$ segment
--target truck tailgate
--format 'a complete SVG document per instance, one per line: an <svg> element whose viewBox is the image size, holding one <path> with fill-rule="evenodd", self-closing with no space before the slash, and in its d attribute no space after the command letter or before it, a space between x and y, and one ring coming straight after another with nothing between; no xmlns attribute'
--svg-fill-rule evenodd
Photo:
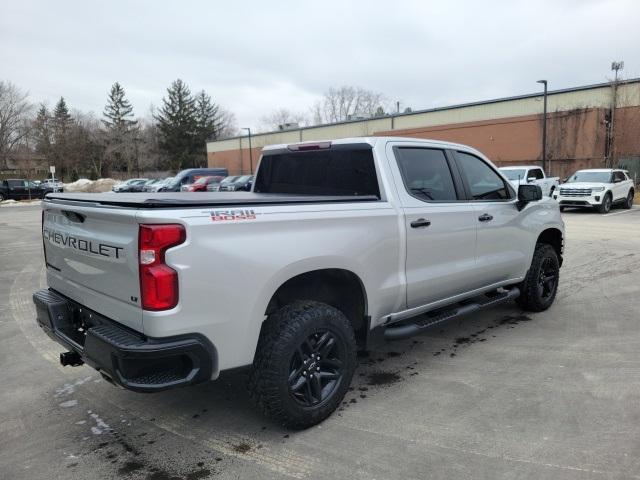
<svg viewBox="0 0 640 480"><path fill-rule="evenodd" d="M111 319L142 332L142 316L137 255L138 245L138 225L136 219L136 210L112 208L87 204L81 205L59 204L47 200L43 205L43 241L46 255L48 285L53 289L92 310L105 314Z"/></svg>

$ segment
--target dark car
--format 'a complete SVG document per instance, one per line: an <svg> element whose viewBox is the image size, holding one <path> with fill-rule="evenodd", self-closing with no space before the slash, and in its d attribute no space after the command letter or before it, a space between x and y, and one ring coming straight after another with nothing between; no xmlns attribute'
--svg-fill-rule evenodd
<svg viewBox="0 0 640 480"><path fill-rule="evenodd" d="M54 191L53 188L40 184L39 185L25 179L9 179L0 181L0 201L12 199L13 200L21 200L39 198L44 198L45 195Z"/></svg>
<svg viewBox="0 0 640 480"><path fill-rule="evenodd" d="M224 168L197 168L195 169L189 169L181 171L174 177L172 181L158 190L160 192L180 192L183 185L195 183L199 178L206 176L217 176L228 177L228 170Z"/></svg>
<svg viewBox="0 0 640 480"><path fill-rule="evenodd" d="M251 175L244 175L238 177L234 180L225 184L220 184L220 191L250 191L253 181L254 177Z"/></svg>
<svg viewBox="0 0 640 480"><path fill-rule="evenodd" d="M131 192L131 187L135 185L143 185L149 180L145 178L133 178L135 179L130 179L113 187L111 190L118 193Z"/></svg>

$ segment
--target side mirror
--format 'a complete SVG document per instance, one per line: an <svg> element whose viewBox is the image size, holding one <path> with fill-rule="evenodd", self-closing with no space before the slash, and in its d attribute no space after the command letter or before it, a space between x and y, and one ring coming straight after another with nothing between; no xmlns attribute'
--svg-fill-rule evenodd
<svg viewBox="0 0 640 480"><path fill-rule="evenodd" d="M517 204L518 210L522 210L528 203L541 200L542 198L542 191L540 186L536 185L523 184L519 186L518 191L518 200Z"/></svg>
<svg viewBox="0 0 640 480"><path fill-rule="evenodd" d="M566 183L567 182L569 177L565 177L562 179L562 183Z"/></svg>
<svg viewBox="0 0 640 480"><path fill-rule="evenodd" d="M536 177L528 177L527 180L528 183L534 183L536 179Z"/></svg>

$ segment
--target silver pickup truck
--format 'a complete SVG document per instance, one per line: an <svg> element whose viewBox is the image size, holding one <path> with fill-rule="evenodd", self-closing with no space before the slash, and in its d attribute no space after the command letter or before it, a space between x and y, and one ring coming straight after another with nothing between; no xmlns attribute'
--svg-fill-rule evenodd
<svg viewBox="0 0 640 480"><path fill-rule="evenodd" d="M62 365L90 364L109 381L134 391L149 392L215 380L221 371L248 366L248 390L265 413L290 428L304 428L322 421L338 407L354 375L357 350L374 348L381 341L404 338L427 330L434 324L514 299L524 310L543 311L553 303L557 290L564 243L564 227L557 202L541 194L540 186L524 184L517 191L484 155L463 145L423 140L379 137L271 146L263 150L252 193L50 194L43 203L42 226L48 288L34 293L38 323L67 352L61 354Z"/></svg>

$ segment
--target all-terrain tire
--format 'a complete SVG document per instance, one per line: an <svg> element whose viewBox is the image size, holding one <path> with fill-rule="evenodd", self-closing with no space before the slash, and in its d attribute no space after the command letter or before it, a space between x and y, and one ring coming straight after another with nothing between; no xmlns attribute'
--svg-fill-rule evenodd
<svg viewBox="0 0 640 480"><path fill-rule="evenodd" d="M253 364L248 380L249 393L263 413L288 428L297 429L307 428L323 421L339 406L347 391L356 367L356 342L352 325L342 312L332 306L314 301L295 301L269 316L262 328ZM316 394L317 404L313 404L314 396L310 393L312 400L307 404L297 397L301 393L292 391L291 380L296 370L295 361L301 367L300 358L310 352L314 339L329 332L333 339L332 362L340 364L340 377L334 383L328 382L319 390L327 397L320 400ZM320 363L314 363L306 375L313 377L312 373L321 368ZM321 361L328 361L329 353ZM320 381L320 377L316 374L316 381ZM309 392L313 389L309 383ZM339 357L340 362L334 362Z"/></svg>
<svg viewBox="0 0 640 480"><path fill-rule="evenodd" d="M635 193L633 189L630 189L630 190L625 201L624 205L623 205L625 209L631 209L633 206L634 199Z"/></svg>
<svg viewBox="0 0 640 480"><path fill-rule="evenodd" d="M543 311L549 308L555 299L559 282L559 270L560 266L558 257L556 251L551 245L541 243L536 245L531 265L524 280L519 286L521 293L516 302L523 309L528 311L537 312Z"/></svg>
<svg viewBox="0 0 640 480"><path fill-rule="evenodd" d="M612 196L610 192L607 192L604 197L601 204L598 207L598 209L599 213L606 214L611 210L612 204Z"/></svg>

